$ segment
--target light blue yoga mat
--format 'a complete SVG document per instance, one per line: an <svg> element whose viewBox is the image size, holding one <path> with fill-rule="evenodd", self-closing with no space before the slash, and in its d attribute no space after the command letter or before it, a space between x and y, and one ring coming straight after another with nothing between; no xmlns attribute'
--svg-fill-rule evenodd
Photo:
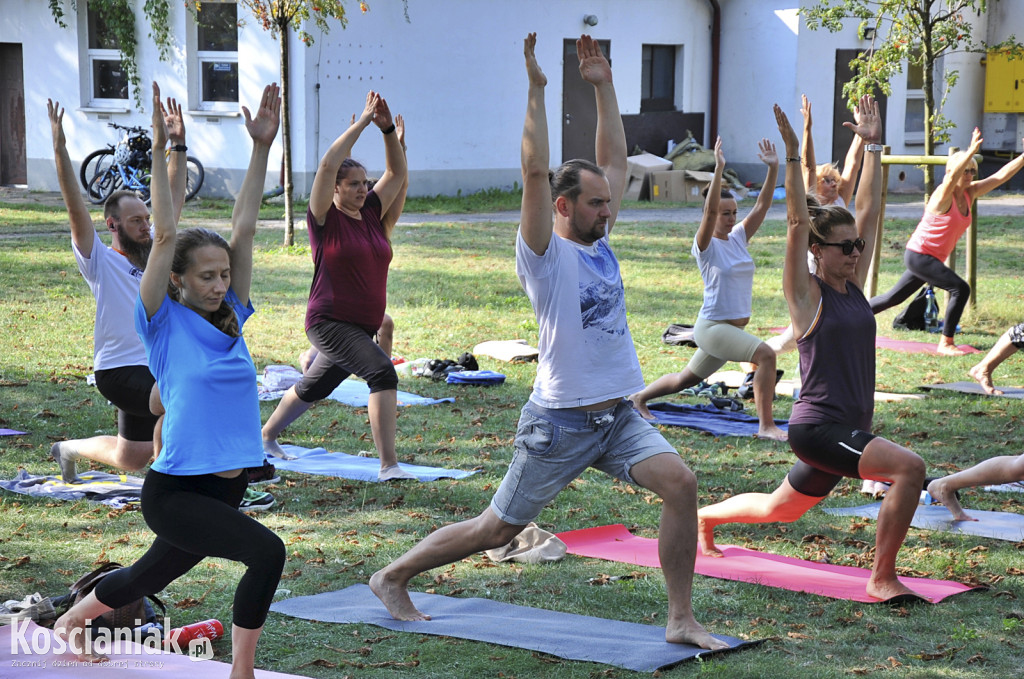
<svg viewBox="0 0 1024 679"><path fill-rule="evenodd" d="M370 392L368 385L364 382L350 378L343 381L327 398L354 407L367 407ZM399 390L397 394L397 406L432 405L442 403L452 403L456 400L452 397L440 398L431 398ZM279 400L286 390L267 391L263 386L263 375L257 377L260 384L259 393L259 400Z"/></svg>
<svg viewBox="0 0 1024 679"><path fill-rule="evenodd" d="M293 445L281 445L282 449L288 454L297 457L293 460L285 460L267 455L267 460L280 470L318 475L324 475L377 483L380 462L378 457L363 457L337 452L329 452L323 448L308 449ZM402 468L416 476L417 480L424 482L446 478L457 479L466 478L477 471L453 470L399 462Z"/></svg>
<svg viewBox="0 0 1024 679"><path fill-rule="evenodd" d="M342 590L278 601L271 606L271 611L303 619L339 623L366 623L397 631L461 638L542 652L566 659L596 662L642 672L650 672L671 667L686 660L714 654L694 646L665 642L665 628L514 605L478 598L460 598L411 592L411 597L417 608L432 618L428 621L405 622L393 619L367 585L359 584ZM727 651L757 644L726 636L714 635L731 646ZM445 668L438 667L432 670L442 674Z"/></svg>
<svg viewBox="0 0 1024 679"><path fill-rule="evenodd" d="M918 506L911 524L915 528L998 539L1017 542L1024 540L1024 515L1012 513L978 510L965 508L966 513L979 521L954 521L948 509L941 505ZM825 513L837 516L853 516L876 519L882 503L874 503L865 506L842 508L826 508Z"/></svg>
<svg viewBox="0 0 1024 679"><path fill-rule="evenodd" d="M653 423L661 425L682 427L710 433L717 436L738 436L751 437L757 434L759 427L758 419L745 413L722 410L711 404L703 405L677 404L665 402L658 402L647 406L654 417ZM788 422L784 420L775 420L776 425L783 431L788 431Z"/></svg>
<svg viewBox="0 0 1024 679"><path fill-rule="evenodd" d="M84 499L94 502L99 502L115 508L120 508L140 502L143 478L93 471L86 471L78 475L84 483L76 484L67 484L58 476L35 476L20 468L12 480L0 480L0 488L16 493L49 499L72 501Z"/></svg>

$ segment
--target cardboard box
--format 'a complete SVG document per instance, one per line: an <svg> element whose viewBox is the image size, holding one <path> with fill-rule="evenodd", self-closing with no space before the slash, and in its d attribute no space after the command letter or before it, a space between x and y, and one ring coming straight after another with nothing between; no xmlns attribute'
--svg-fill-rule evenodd
<svg viewBox="0 0 1024 679"><path fill-rule="evenodd" d="M650 200L656 202L678 202L682 200L685 171L673 170L651 172L650 181Z"/></svg>
<svg viewBox="0 0 1024 679"><path fill-rule="evenodd" d="M651 193L649 178L652 172L672 169L672 162L653 154L646 153L627 158L628 177L624 199L635 200L650 199Z"/></svg>
<svg viewBox="0 0 1024 679"><path fill-rule="evenodd" d="M669 170L651 173L650 197L651 201L664 202L702 203L704 199L702 192L710 183L713 177L713 173L687 170Z"/></svg>
<svg viewBox="0 0 1024 679"><path fill-rule="evenodd" d="M673 199L689 203L703 203L704 199L702 193L707 186L709 186L714 176L714 172L703 172L688 170L683 171L684 179L682 190L681 197Z"/></svg>

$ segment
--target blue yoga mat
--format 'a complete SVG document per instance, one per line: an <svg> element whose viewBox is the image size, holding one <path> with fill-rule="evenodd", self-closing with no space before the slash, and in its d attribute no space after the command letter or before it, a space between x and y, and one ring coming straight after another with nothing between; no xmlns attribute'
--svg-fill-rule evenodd
<svg viewBox="0 0 1024 679"><path fill-rule="evenodd" d="M368 586L360 584L342 590L278 601L271 606L271 611L308 620L342 623L366 623L397 631L454 637L537 651L568 659L596 662L642 672L651 672L673 666L683 661L713 654L695 646L665 642L665 628L514 605L477 598L459 598L410 592L414 605L433 619L426 621L405 622L393 619ZM730 650L757 644L726 636L714 635L730 644Z"/></svg>
<svg viewBox="0 0 1024 679"><path fill-rule="evenodd" d="M346 378L327 398L354 407L367 407L370 392L367 383L360 381ZM397 394L397 406L432 405L442 403L452 403L456 400L452 397L440 398L431 398L399 390ZM279 400L286 390L268 391L261 387L259 391L259 400ZM258 376L258 381L262 382L262 376Z"/></svg>
<svg viewBox="0 0 1024 679"><path fill-rule="evenodd" d="M318 475L334 476L348 479L372 482L379 482L378 475L380 467L379 457L363 457L337 452L329 452L323 448L308 449L293 445L281 445L282 449L290 455L296 456L296 460L285 460L267 455L267 459L280 470ZM416 476L419 481L426 482L444 478L461 479L476 473L476 471L454 470L410 464L400 462L401 468Z"/></svg>
<svg viewBox="0 0 1024 679"><path fill-rule="evenodd" d="M143 478L92 471L86 471L78 475L83 482L78 484L67 484L58 476L35 476L20 468L12 480L0 480L0 488L16 493L54 500L76 501L83 499L93 502L99 502L115 508L119 508L140 502Z"/></svg>
<svg viewBox="0 0 1024 679"><path fill-rule="evenodd" d="M918 506L911 524L915 528L997 539L1018 542L1024 540L1024 515L1011 513L966 509L967 514L979 521L954 521L948 509L940 505ZM836 516L853 516L876 519L882 503L874 503L868 505L844 508L830 508L823 510L827 513Z"/></svg>
<svg viewBox="0 0 1024 679"><path fill-rule="evenodd" d="M451 384L456 384L477 385L484 386L504 383L506 379L505 375L494 371L486 370L466 370L449 373L446 378L446 383Z"/></svg>
<svg viewBox="0 0 1024 679"><path fill-rule="evenodd" d="M712 404L700 405L679 404L659 402L647 406L654 418L653 423L661 425L683 427L710 433L717 436L755 436L759 428L757 418L748 414L720 409ZM782 431L788 431L788 420L774 420Z"/></svg>

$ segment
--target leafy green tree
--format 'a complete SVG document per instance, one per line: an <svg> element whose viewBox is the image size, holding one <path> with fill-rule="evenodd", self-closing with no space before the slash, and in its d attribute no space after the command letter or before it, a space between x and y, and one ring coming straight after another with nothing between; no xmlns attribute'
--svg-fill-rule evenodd
<svg viewBox="0 0 1024 679"><path fill-rule="evenodd" d="M329 32L332 21L338 21L343 29L347 24L346 11L343 0L239 0L238 4L247 8L262 28L271 32L279 42L280 79L282 102L281 122L284 157L284 170L283 185L285 200L285 225L284 246L294 245L294 226L290 98L291 86L289 75L290 53L289 32L295 28L301 41L307 46L313 45L314 38L302 28L310 20L324 33ZM359 0L360 11L366 13L369 8L366 2Z"/></svg>
<svg viewBox="0 0 1024 679"><path fill-rule="evenodd" d="M822 28L835 32L842 30L845 20L859 20L858 32L863 38L866 29L874 29L871 47L850 62L855 77L844 85L844 95L853 103L863 94L878 90L891 95L890 82L896 74L903 72L904 64L921 66L923 77L925 155L933 155L936 144L950 141L949 130L955 125L942 115L942 106L960 76L956 70L946 70L942 78L943 87L941 101L936 105L936 64L942 55L964 51L984 53L990 50L1005 50L1020 51L1022 46L1012 36L999 44L986 44L973 35L969 14L985 13L990 3L985 0L821 0L801 10L809 29L816 30ZM933 166L924 166L926 192L930 194L934 186Z"/></svg>

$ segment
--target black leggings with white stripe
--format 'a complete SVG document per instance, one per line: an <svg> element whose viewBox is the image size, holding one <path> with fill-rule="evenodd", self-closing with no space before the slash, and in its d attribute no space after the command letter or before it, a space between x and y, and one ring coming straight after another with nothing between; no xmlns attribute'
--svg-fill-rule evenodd
<svg viewBox="0 0 1024 679"><path fill-rule="evenodd" d="M858 470L862 452L875 435L849 425L837 423L803 424L790 423L788 429L788 443L799 459L787 476L791 486L800 493L814 497L825 497L843 477L862 478Z"/></svg>

